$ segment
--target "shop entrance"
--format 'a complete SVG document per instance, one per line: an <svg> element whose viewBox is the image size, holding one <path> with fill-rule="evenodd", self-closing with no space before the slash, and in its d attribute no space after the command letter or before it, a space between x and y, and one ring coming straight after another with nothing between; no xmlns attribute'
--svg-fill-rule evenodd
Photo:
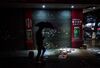
<svg viewBox="0 0 100 68"><path fill-rule="evenodd" d="M93 47L95 46L96 34L96 17L92 15L88 15L85 17L84 30L84 44L86 44L88 48Z"/></svg>
<svg viewBox="0 0 100 68"><path fill-rule="evenodd" d="M47 49L53 49L62 48L71 47L71 28L70 30L71 26L71 11L67 10L58 9L54 10L53 9L51 10L33 10L32 18L33 22L33 26L34 40L35 38L36 32L38 29L39 28L34 25L40 22L47 22L51 23L54 27L54 29L51 29L47 28L43 29L43 32L42 30L44 37L45 35L44 44L45 44ZM37 45L35 42L35 47Z"/></svg>

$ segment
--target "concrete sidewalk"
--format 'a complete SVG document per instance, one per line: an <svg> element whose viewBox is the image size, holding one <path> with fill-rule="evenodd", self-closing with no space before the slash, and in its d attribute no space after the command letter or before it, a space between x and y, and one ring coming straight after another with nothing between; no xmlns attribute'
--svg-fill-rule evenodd
<svg viewBox="0 0 100 68"><path fill-rule="evenodd" d="M61 51L67 53L68 56L74 56L79 57L85 59L90 59L90 57L93 58L95 57L93 53L94 53L94 52L93 48L89 49L85 49L71 48L62 48L58 49L52 49L46 50L45 55L45 57L50 58L58 58L58 56L59 56ZM0 52L0 56L1 58L4 57L2 58L6 57L4 58L9 57L28 57L30 51L34 52L34 56L35 58L37 54L37 50L21 50L19 51L6 51ZM98 48L98 50L99 50L99 49Z"/></svg>
<svg viewBox="0 0 100 68"><path fill-rule="evenodd" d="M95 60L95 55L91 53L91 51L87 49L77 49L69 48L63 49L64 48L60 49L51 49L46 51L45 56L48 56L48 58L46 58L44 62L40 64L37 64L34 60L30 60L28 57L28 55L29 51L34 51L36 57L37 52L36 50L19 51L14 52L11 54L13 54L11 58L9 54L9 58L6 58L7 56L4 58L5 57L1 58L2 60L1 59L0 64L2 64L0 67L1 68L99 68L100 66L99 62L97 62L96 58ZM60 50L61 51L63 50L64 52L68 51L67 52L68 57L64 59L58 58L60 54ZM3 67L1 67L2 65ZM4 66L3 65L4 63Z"/></svg>

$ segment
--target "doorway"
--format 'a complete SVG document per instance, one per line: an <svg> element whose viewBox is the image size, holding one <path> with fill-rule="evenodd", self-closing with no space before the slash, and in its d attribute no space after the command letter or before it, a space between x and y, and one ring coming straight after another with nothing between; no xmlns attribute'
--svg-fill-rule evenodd
<svg viewBox="0 0 100 68"><path fill-rule="evenodd" d="M39 28L34 25L40 22L49 22L54 26L54 30L51 30L47 28L43 30L43 32L45 35L45 42L43 43L46 43L46 48L49 49L53 49L62 48L71 47L71 11L70 10L62 9L53 9L55 10L52 9L48 10L33 10L32 18L33 22L33 31L34 35L36 34L36 32L38 29ZM36 42L35 45L36 47ZM35 40L35 36L34 37Z"/></svg>

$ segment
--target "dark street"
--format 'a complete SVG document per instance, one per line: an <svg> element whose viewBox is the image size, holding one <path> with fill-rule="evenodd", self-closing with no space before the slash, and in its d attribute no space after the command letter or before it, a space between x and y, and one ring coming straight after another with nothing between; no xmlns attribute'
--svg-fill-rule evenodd
<svg viewBox="0 0 100 68"><path fill-rule="evenodd" d="M35 60L35 58L31 59L27 57L12 57L6 58L8 57L2 58L0 60L0 68L67 68L65 67L70 68L74 68L72 67L79 68L99 68L100 66L100 61L97 57L96 59L96 54L95 56L93 50L91 54L89 50L85 50L79 49L79 52L68 53L68 57L65 59L61 59L56 57L59 55L54 54L56 55L49 55L47 59L46 57L42 63L37 63Z"/></svg>

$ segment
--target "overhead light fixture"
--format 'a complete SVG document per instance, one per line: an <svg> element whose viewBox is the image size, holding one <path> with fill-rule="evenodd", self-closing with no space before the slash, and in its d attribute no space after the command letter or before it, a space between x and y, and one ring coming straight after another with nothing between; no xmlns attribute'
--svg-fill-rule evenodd
<svg viewBox="0 0 100 68"><path fill-rule="evenodd" d="M47 6L43 5L42 4L42 8L45 8Z"/></svg>
<svg viewBox="0 0 100 68"><path fill-rule="evenodd" d="M73 4L71 7L72 8L74 8Z"/></svg>
<svg viewBox="0 0 100 68"><path fill-rule="evenodd" d="M93 7L93 9L96 9L96 7Z"/></svg>

